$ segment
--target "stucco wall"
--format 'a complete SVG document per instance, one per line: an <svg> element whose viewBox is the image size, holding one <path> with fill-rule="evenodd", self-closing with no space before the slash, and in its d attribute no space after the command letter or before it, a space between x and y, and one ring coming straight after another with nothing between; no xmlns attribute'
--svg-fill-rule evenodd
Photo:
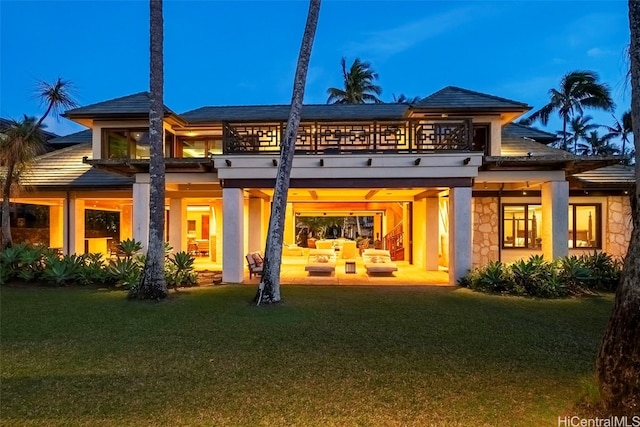
<svg viewBox="0 0 640 427"><path fill-rule="evenodd" d="M630 200L628 196L611 196L607 198L607 217L603 240L604 240L604 250L609 254L616 257L622 257L626 255L627 250L631 234L632 226Z"/></svg>
<svg viewBox="0 0 640 427"><path fill-rule="evenodd" d="M499 218L497 198L491 197L477 197L473 199L472 206L473 221L472 225L473 235L472 245L473 249L472 257L473 267L477 267L498 260Z"/></svg>

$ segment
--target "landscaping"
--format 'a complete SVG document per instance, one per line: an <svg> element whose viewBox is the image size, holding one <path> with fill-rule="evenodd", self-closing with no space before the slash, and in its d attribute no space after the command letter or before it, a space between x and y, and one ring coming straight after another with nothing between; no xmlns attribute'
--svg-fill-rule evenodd
<svg viewBox="0 0 640 427"><path fill-rule="evenodd" d="M17 285L0 287L2 362L0 369L0 412L5 425L156 426L269 425L355 425L530 426L557 425L557 416L575 414L582 399L594 399L594 361L613 300L611 293L596 297L545 300L481 294L462 288L402 287L283 287L283 304L258 308L249 304L256 290L253 286L221 286L180 290L161 303L127 301L125 291L92 287L42 287Z"/></svg>

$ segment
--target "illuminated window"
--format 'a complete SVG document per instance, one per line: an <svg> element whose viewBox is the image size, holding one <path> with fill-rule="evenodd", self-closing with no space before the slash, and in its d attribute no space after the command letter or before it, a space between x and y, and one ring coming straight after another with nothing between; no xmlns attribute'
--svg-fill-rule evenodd
<svg viewBox="0 0 640 427"><path fill-rule="evenodd" d="M600 223L600 205L592 205L570 204L568 214L568 225L569 229L568 238L568 248L601 248Z"/></svg>
<svg viewBox="0 0 640 427"><path fill-rule="evenodd" d="M149 159L150 155L149 138L148 129L144 128L138 129L103 129L103 157L109 159L127 159L131 158L140 159Z"/></svg>
<svg viewBox="0 0 640 427"><path fill-rule="evenodd" d="M542 206L530 204L503 205L502 218L502 245L504 249L513 248L517 248L540 249L542 244Z"/></svg>

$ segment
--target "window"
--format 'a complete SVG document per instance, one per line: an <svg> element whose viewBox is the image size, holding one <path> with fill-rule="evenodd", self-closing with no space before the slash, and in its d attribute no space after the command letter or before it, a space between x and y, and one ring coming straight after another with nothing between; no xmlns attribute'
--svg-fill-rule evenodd
<svg viewBox="0 0 640 427"><path fill-rule="evenodd" d="M175 157L175 138L174 134L165 130L165 138L164 157L169 158Z"/></svg>
<svg viewBox="0 0 640 427"><path fill-rule="evenodd" d="M146 159L150 159L149 136L148 129L144 128L138 129L103 129L103 157L110 159L123 159L127 158Z"/></svg>
<svg viewBox="0 0 640 427"><path fill-rule="evenodd" d="M176 149L176 157L187 158L205 158L212 154L222 154L222 137L214 136L210 136L208 137L192 138L182 137L178 137L178 143Z"/></svg>
<svg viewBox="0 0 640 427"><path fill-rule="evenodd" d="M490 124L473 124L473 140L472 142L474 151L480 151L486 154L489 154L490 134Z"/></svg>
<svg viewBox="0 0 640 427"><path fill-rule="evenodd" d="M600 223L600 215L601 205L594 205L572 204L569 206L568 219L568 225L569 229L568 238L568 248L601 248Z"/></svg>
<svg viewBox="0 0 640 427"><path fill-rule="evenodd" d="M519 204L515 205L505 204L503 207L502 217L503 225L502 247L506 249L511 248L517 248L540 249L542 242L542 206L531 204Z"/></svg>
<svg viewBox="0 0 640 427"><path fill-rule="evenodd" d="M120 231L120 212L108 211L92 209L85 209L85 238L106 237L110 237L115 239L119 239Z"/></svg>

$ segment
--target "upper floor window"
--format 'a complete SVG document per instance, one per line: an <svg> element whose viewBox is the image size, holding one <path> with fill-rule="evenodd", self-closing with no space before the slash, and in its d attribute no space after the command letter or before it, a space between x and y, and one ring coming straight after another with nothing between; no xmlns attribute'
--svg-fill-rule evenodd
<svg viewBox="0 0 640 427"><path fill-rule="evenodd" d="M181 158L205 158L212 154L222 154L223 149L222 145L222 136L207 136L205 137L178 137L174 152L174 157Z"/></svg>
<svg viewBox="0 0 640 427"><path fill-rule="evenodd" d="M148 129L144 128L134 129L114 129L108 128L103 130L103 157L110 159L132 158L135 159L149 159L150 155L149 140L149 134Z"/></svg>
<svg viewBox="0 0 640 427"><path fill-rule="evenodd" d="M473 151L480 151L488 155L490 151L490 124L474 124L473 126L472 145Z"/></svg>

